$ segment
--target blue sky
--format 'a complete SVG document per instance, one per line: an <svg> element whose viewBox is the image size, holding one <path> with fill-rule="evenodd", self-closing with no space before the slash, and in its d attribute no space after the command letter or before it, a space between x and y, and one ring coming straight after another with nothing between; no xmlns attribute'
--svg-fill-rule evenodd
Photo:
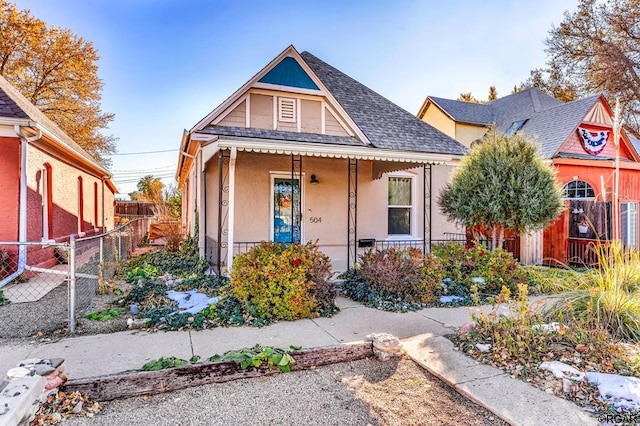
<svg viewBox="0 0 640 426"><path fill-rule="evenodd" d="M118 152L123 153L176 150L171 152L112 156L114 180L123 194L134 190L138 178L146 174L162 176L165 183L172 182L183 128L188 130L291 43L300 51L308 51L415 114L427 95L455 98L462 92L471 92L478 98L486 98L489 86L496 85L500 97L509 94L513 86L526 79L531 69L545 64L544 41L552 24L560 23L564 10L575 10L578 0L459 0L319 1L112 0L12 0L22 9L30 9L33 15L52 25L68 28L93 43L100 55L99 74L104 82L102 110L117 114L108 132L119 137Z"/></svg>

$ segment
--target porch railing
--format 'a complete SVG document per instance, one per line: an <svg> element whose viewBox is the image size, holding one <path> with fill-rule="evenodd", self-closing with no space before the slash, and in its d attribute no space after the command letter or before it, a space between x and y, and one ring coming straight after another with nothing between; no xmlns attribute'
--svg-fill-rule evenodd
<svg viewBox="0 0 640 426"><path fill-rule="evenodd" d="M607 241L602 241L594 239L578 238L568 238L568 263L572 265L588 266L592 266L598 263L595 247L610 243Z"/></svg>

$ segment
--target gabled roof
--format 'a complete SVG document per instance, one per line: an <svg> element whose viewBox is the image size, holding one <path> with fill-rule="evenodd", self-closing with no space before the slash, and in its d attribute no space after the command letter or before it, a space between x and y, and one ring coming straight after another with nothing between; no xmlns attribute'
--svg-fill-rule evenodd
<svg viewBox="0 0 640 426"><path fill-rule="evenodd" d="M300 55L364 133L372 144L378 148L460 155L464 154L466 150L463 145L419 119L412 114L335 68L327 64L308 52L304 52Z"/></svg>
<svg viewBox="0 0 640 426"><path fill-rule="evenodd" d="M433 97L428 97L419 113L419 117L423 117L430 103L434 104L454 120L462 123L494 126L499 132L505 132L517 121L525 121L519 130L528 136L536 139L540 145L540 154L546 158L552 158L558 154L558 150L566 139L579 125L596 103L602 99L606 103L600 95L596 95L570 102L564 103L536 88L532 87L485 104L481 104Z"/></svg>
<svg viewBox="0 0 640 426"><path fill-rule="evenodd" d="M472 124L489 125L494 122L491 108L486 104L466 102L430 96L429 95L426 102L430 101L438 107L455 121Z"/></svg>
<svg viewBox="0 0 640 426"><path fill-rule="evenodd" d="M4 118L24 120L28 120L31 122L23 124L29 127L35 127L43 131L52 141L55 140L60 148L70 154L79 158L97 172L104 176L108 176L108 183L115 192L116 188L110 180L110 173L88 153L74 141L51 120L35 106L4 78L0 75L0 117Z"/></svg>
<svg viewBox="0 0 640 426"><path fill-rule="evenodd" d="M310 142L315 144L346 145L383 149L452 155L456 156L465 154L466 148L460 143L418 119L413 115L335 68L327 64L308 52L298 53L292 45L279 55L219 106L195 125L189 133L204 133L211 135L268 139L297 142ZM339 137L323 134L313 134L290 131L260 130L235 127L219 126L215 124L216 118L235 105L252 88L283 90L325 97L328 103L345 122L346 126L353 130L354 137ZM182 152L190 139L183 140Z"/></svg>
<svg viewBox="0 0 640 426"><path fill-rule="evenodd" d="M578 126L591 109L600 99L599 95L589 97L566 103L561 103L558 105L539 112L531 114L529 119L521 129L524 134L536 138L540 145L540 152L543 157L550 158L554 156L560 147L567 138ZM499 129L503 131L507 129ZM589 158L593 159L593 155Z"/></svg>

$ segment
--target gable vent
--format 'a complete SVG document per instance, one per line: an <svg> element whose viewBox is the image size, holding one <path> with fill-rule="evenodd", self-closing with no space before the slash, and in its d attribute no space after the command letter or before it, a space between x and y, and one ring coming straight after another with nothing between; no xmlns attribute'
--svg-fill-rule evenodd
<svg viewBox="0 0 640 426"><path fill-rule="evenodd" d="M291 98L278 98L278 120L284 122L296 122L296 100Z"/></svg>

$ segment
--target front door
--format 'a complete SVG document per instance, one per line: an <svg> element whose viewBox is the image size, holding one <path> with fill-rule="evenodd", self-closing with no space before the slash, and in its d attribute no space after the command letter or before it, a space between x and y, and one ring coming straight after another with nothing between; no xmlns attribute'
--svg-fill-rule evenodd
<svg viewBox="0 0 640 426"><path fill-rule="evenodd" d="M296 178L292 180L290 177L273 177L272 186L272 223L273 228L272 237L274 242L293 243L299 243L301 240L301 207L302 203L300 185L300 181Z"/></svg>

